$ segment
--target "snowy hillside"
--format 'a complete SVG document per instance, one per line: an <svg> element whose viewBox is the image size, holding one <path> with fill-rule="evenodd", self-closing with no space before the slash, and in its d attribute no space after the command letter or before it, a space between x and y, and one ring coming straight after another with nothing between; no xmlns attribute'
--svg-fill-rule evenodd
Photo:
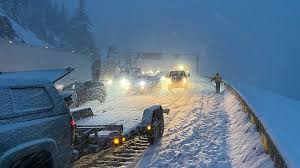
<svg viewBox="0 0 300 168"><path fill-rule="evenodd" d="M48 44L37 38L35 34L34 33L30 31L25 29L8 16L4 13L4 11L0 9L0 17L4 17L8 19L11 26L16 35L17 36L13 39L10 40L15 40L21 42L25 42L27 44L38 46L44 46ZM0 29L2 29L1 27Z"/></svg>

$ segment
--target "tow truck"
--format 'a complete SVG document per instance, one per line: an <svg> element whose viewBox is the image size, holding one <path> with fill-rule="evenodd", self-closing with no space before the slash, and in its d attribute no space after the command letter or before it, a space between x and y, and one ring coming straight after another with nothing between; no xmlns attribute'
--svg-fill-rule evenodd
<svg viewBox="0 0 300 168"><path fill-rule="evenodd" d="M163 114L168 114L170 109L163 109L161 105L154 105L144 110L142 120L140 124L135 127L136 128L128 132L124 132L122 124L118 125L114 124L108 125L101 125L100 123L95 125L83 124L76 124L75 137L74 145L75 149L79 151L79 156L81 156L96 152L102 151L109 148L118 146L123 144L124 142L129 141L137 137L141 137L147 139L150 145L155 143L160 140L163 134L164 130L164 119ZM76 123L83 119L88 117L92 117L95 115L90 108L84 108L80 109L71 109L71 113Z"/></svg>

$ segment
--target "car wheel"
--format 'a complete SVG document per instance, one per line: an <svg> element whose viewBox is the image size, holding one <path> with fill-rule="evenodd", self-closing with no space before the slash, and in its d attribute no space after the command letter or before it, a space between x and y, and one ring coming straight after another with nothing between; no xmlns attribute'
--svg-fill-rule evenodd
<svg viewBox="0 0 300 168"><path fill-rule="evenodd" d="M148 140L150 144L151 145L155 143L160 139L162 138L164 130L164 121L163 114L161 113L156 114L158 115L153 116L152 121L153 128L152 132L148 135Z"/></svg>

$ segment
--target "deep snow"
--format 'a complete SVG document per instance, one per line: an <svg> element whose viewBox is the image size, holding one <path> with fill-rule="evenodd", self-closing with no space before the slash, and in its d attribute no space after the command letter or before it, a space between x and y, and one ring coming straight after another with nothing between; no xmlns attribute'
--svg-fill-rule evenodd
<svg viewBox="0 0 300 168"><path fill-rule="evenodd" d="M206 167L218 168L235 167L255 168L260 167L269 168L274 167L272 162L268 155L264 153L263 148L259 140L259 133L255 130L255 126L250 123L249 119L245 113L241 111L241 107L236 99L230 93L214 94L214 87L206 79L201 79L193 82L191 89L189 91L177 90L170 92L163 90L160 94L140 95L127 95L118 91L109 94L107 102L99 103L96 101L85 104L84 107L91 107L96 116L79 121L78 124L84 123L95 124L123 124L125 132L133 128L141 122L143 110L154 104L160 104L165 108L170 108L170 114L165 116L165 132L161 142L149 148L145 153L138 166L139 167Z"/></svg>
<svg viewBox="0 0 300 168"><path fill-rule="evenodd" d="M300 107L300 102L296 100L281 96L275 93L266 90L251 86L245 85L235 84L234 87L239 91L241 95L251 108L259 119L263 124L267 132L273 141L275 145L286 162L289 167L299 167L300 163L300 149L299 142L300 136L299 132L300 128L300 119L299 115Z"/></svg>
<svg viewBox="0 0 300 168"><path fill-rule="evenodd" d="M167 120L164 137L161 142L149 148L145 153L138 166L139 168L148 167L199 167L224 168L228 167L259 168L269 168L274 167L273 163L268 155L266 155L260 142L259 133L255 130L255 126L250 123L249 119L242 109L235 97L228 93L223 93L219 95L211 93L192 92L188 106L181 106L173 112L171 116L167 116Z"/></svg>
<svg viewBox="0 0 300 168"><path fill-rule="evenodd" d="M142 120L143 111L147 108L153 105L160 104L164 108L170 108L172 114L172 109L180 107L182 105L186 105L190 95L190 91L186 92L179 90L169 93L165 88L159 93L148 94L136 95L131 95L123 92L121 89L108 87L108 94L107 99L104 103L100 103L96 101L89 102L83 105L83 107L91 107L96 116L89 118L84 119L78 122L78 124L84 123L97 124L123 124L125 132L137 126ZM197 88L197 90L207 90L207 88L212 92L212 87L206 83L196 84L193 83L192 88Z"/></svg>

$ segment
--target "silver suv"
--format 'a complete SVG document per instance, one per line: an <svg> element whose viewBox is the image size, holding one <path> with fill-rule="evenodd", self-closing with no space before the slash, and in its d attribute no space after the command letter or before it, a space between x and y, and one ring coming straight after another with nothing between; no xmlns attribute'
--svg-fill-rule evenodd
<svg viewBox="0 0 300 168"><path fill-rule="evenodd" d="M69 68L67 69L20 72L6 73L0 73L0 161L0 168L19 168L17 167L32 168L42 167L45 168L60 168L71 167L77 156L77 154L72 145L74 138L75 123L63 99L53 85L53 83L73 70Z"/></svg>

